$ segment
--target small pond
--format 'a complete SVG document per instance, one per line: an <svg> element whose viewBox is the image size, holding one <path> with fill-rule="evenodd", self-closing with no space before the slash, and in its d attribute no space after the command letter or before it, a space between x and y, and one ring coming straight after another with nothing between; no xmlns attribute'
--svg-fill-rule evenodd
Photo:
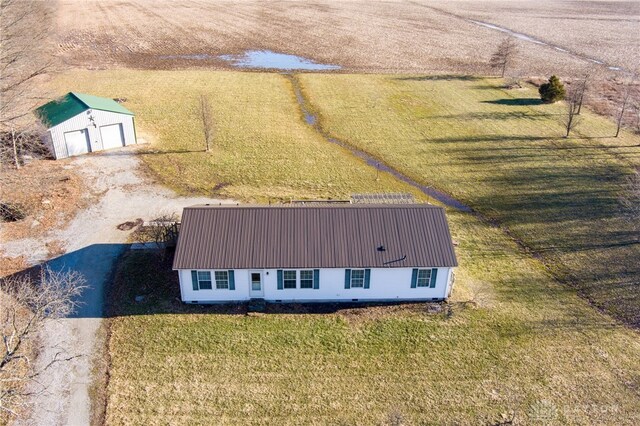
<svg viewBox="0 0 640 426"><path fill-rule="evenodd" d="M286 54L265 50L253 50L237 55L222 55L217 57L228 62L234 67L243 68L275 69L287 71L294 70L313 70L317 71L332 70L337 70L342 67L335 65L318 63L306 58L294 55Z"/></svg>

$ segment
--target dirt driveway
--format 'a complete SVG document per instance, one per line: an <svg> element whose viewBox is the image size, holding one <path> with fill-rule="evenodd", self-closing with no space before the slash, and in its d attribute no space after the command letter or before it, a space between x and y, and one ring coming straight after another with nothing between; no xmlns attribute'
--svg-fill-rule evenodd
<svg viewBox="0 0 640 426"><path fill-rule="evenodd" d="M48 241L60 240L66 248L66 254L49 262L54 269L71 268L84 274L90 287L83 293L81 307L73 317L49 323L42 337L50 350L41 355L39 362L46 363L62 350L69 355L82 355L71 362L60 364L45 378L46 392L33 398L34 409L30 418L16 423L23 425L89 425L91 416L90 407L91 364L96 350L97 335L103 316L104 289L109 283L116 260L128 247L126 241L129 233L115 229L118 224L139 218L150 221L161 213L178 212L185 206L202 203L224 203L233 201L202 198L179 197L171 191L150 182L137 172L138 160L135 155L135 148L125 148L98 155L89 155L69 160L69 166L75 168L87 181L89 187L97 197L97 201L87 209L79 213L66 229L54 232L42 239L25 239L4 244L5 254L9 256L25 255L31 264L38 264L45 260L47 252L45 245Z"/></svg>

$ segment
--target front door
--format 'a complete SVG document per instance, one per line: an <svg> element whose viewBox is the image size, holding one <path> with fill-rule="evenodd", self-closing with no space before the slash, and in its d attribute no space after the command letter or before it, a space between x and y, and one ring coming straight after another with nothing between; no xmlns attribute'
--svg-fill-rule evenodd
<svg viewBox="0 0 640 426"><path fill-rule="evenodd" d="M264 292L262 278L262 271L250 271L250 298L260 298L264 297Z"/></svg>

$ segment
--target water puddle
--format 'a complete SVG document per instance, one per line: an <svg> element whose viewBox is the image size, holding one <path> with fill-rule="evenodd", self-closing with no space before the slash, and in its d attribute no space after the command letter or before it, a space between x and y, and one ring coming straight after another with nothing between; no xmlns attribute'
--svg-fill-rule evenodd
<svg viewBox="0 0 640 426"><path fill-rule="evenodd" d="M424 194L437 200L447 206L455 208L462 211L468 212L472 211L471 208L445 193L431 187L419 183L395 169L381 162L372 156L365 152L357 149L335 138L328 136L322 132L318 125L318 117L308 109L298 81L291 74L285 74L290 80L293 86L296 98L306 123L311 126L323 136L326 141L339 146L349 151L354 155L363 160L369 165L380 171L389 173L398 179L418 189Z"/></svg>
<svg viewBox="0 0 640 426"><path fill-rule="evenodd" d="M540 45L552 47L554 49L560 52L568 54L585 61L600 65L606 65L603 61L593 58L572 52L559 46L553 45L543 41L521 33L515 32L506 28L480 21L469 19L468 21L480 26L503 32L515 38L525 41ZM608 66L608 69L615 71L624 71L623 67L613 66Z"/></svg>
<svg viewBox="0 0 640 426"><path fill-rule="evenodd" d="M243 68L274 69L286 71L299 70L311 70L315 71L336 70L342 68L337 65L318 63L306 58L294 55L286 54L265 50L251 50L239 55L221 55L218 58L228 62L234 67Z"/></svg>

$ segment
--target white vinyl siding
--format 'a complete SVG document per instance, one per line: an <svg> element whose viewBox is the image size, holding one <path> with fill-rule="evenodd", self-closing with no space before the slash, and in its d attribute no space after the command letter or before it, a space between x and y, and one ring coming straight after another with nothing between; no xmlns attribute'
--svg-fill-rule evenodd
<svg viewBox="0 0 640 426"><path fill-rule="evenodd" d="M435 287L411 287L413 268L385 268L371 268L369 288L359 287L345 289L345 268L321 268L318 272L318 283L314 282L314 288L302 288L303 271L311 269L301 269L297 271L297 278L300 283L295 289L278 288L278 269L260 269L262 276L263 298L268 301L295 302L324 302L351 301L355 299L362 302L373 301L426 301L446 299L451 289L451 268L446 267L438 268ZM182 300L186 302L209 303L235 302L248 301L251 297L251 272L259 272L254 269L237 269L235 273L235 290L217 290L214 284L214 291L193 291L191 270L179 270ZM211 269L211 278L215 282L215 271ZM284 270L282 270L282 277L284 282ZM432 269L426 267L421 269Z"/></svg>
<svg viewBox="0 0 640 426"><path fill-rule="evenodd" d="M107 143L105 148L101 132L101 128L107 126L120 124L122 137L125 145L131 145L136 143L136 140L133 116L124 114L92 109L83 112L49 129L49 133L54 156L58 159L69 157L65 140L65 133L81 131L86 131L89 142L87 152L93 152L105 149L109 149L110 145Z"/></svg>

